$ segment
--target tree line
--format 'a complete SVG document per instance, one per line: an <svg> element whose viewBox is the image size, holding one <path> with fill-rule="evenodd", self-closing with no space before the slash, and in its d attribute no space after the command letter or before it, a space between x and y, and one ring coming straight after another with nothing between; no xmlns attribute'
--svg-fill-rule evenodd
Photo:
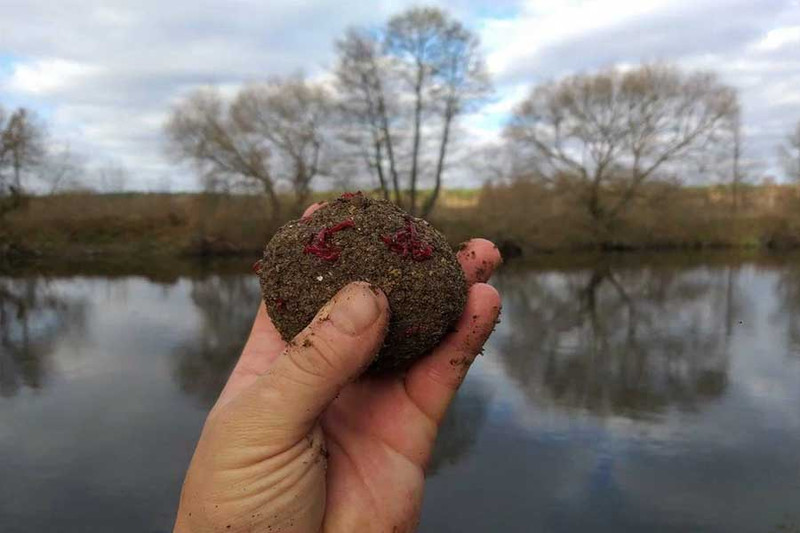
<svg viewBox="0 0 800 533"><path fill-rule="evenodd" d="M481 108L493 91L478 36L446 12L435 8L413 8L393 17L378 28L350 28L336 43L336 63L325 82L313 82L298 76L249 85L228 101L215 88L198 90L173 108L166 129L170 147L178 159L193 162L208 189L260 187L271 200L273 216L281 217L278 191L283 187L292 190L297 203L294 212L307 200L312 183L326 177L345 187L352 185L354 176L368 176L369 184L382 196L421 216L428 216L436 205L454 144L465 141L455 122L466 113ZM709 72L686 72L670 64L645 64L626 70L613 68L590 74L578 74L535 86L514 110L505 127L502 145L479 151L474 164L489 176L515 180L535 180L560 187L586 208L599 239L614 232L615 225L645 184L657 180L682 180L693 174L720 175L733 187L734 207L742 184L752 178L756 166L746 150L738 93ZM789 175L800 181L800 126L780 150Z"/></svg>
<svg viewBox="0 0 800 533"><path fill-rule="evenodd" d="M333 83L316 83L297 76L244 86L233 99L227 102L215 88L200 89L173 108L166 130L173 154L194 164L207 188L258 187L270 198L273 216L280 217L279 187L287 186L293 191L298 207L307 200L312 182L322 176L350 185L353 176L368 173L380 194L416 214L428 215L436 204L453 139L455 119L474 108L490 93L489 79L477 36L444 11L432 8L415 8L393 17L378 29L351 28L335 43L337 58L331 76ZM419 195L423 184L433 189L424 199Z"/></svg>
<svg viewBox="0 0 800 533"><path fill-rule="evenodd" d="M0 103L0 242L6 227L6 215L24 206L29 196L34 193L52 194L69 190L92 190L86 182L84 161L66 145L57 141L50 136L46 122L31 109L20 107L9 110ZM126 171L118 165L107 164L94 169L95 179L103 193L123 189Z"/></svg>
<svg viewBox="0 0 800 533"><path fill-rule="evenodd" d="M0 219L7 213L17 208L22 204L24 196L24 186L29 169L39 163L43 152L42 128L35 120L27 109L19 108L9 113L0 105Z"/></svg>
<svg viewBox="0 0 800 533"><path fill-rule="evenodd" d="M229 98L213 87L195 90L171 108L164 128L168 149L176 160L190 163L207 191L256 191L268 197L270 217L276 222L300 211L316 185L326 182L336 188L365 187L421 216L430 215L438 201L447 169L453 167L455 147L469 141L458 120L479 109L492 98L492 85L478 36L450 14L438 8L418 7L401 12L376 28L349 28L335 43L335 63L317 82L295 75L246 85ZM693 176L721 178L732 187L732 209L738 208L739 189L759 171L759 163L749 154L737 91L709 72L689 72L668 64L644 64L630 68L578 74L535 85L513 110L497 146L469 147L469 163L484 179L538 182L559 190L583 206L599 239L612 234L621 217L650 182L681 183ZM68 151L57 158L48 155L45 124L27 109L0 112L0 214L18 206L37 178L47 177L51 192L65 187L76 170ZM779 149L788 176L800 183L800 123ZM100 181L125 186L125 170L111 166L100 170ZM291 192L294 204L286 207L285 191Z"/></svg>

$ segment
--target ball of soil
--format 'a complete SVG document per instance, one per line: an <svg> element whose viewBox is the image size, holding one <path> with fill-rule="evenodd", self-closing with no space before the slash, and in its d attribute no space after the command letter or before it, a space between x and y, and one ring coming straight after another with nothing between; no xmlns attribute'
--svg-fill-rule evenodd
<svg viewBox="0 0 800 533"><path fill-rule="evenodd" d="M454 325L462 313L466 302L467 286L463 272L452 249L442 234L425 221L414 217L387 201L370 199L360 194L346 194L307 217L290 222L279 229L266 247L262 260L255 264L268 313L283 338L288 341L308 325L321 307L343 287L352 281L366 281L378 287L386 294L392 312L385 344L367 371L373 373L402 370L431 350Z"/></svg>

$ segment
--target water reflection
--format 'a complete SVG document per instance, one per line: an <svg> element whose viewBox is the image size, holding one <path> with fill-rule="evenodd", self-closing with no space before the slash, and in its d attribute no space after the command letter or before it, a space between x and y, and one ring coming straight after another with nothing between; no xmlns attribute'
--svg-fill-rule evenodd
<svg viewBox="0 0 800 533"><path fill-rule="evenodd" d="M797 502L800 492L800 350L800 262L771 256L755 262L731 262L672 254L644 260L636 256L575 269L572 255L550 270L505 271L496 281L505 299L504 320L462 387L439 435L426 490L421 531L599 531L706 531L716 533L774 531L777 525L798 523ZM209 406L222 386L248 332L260 292L247 264L159 273L86 271L79 277L43 278L39 271L0 277L0 367L4 394L17 396L0 404L0 531L113 532L170 531L182 478Z"/></svg>
<svg viewBox="0 0 800 533"><path fill-rule="evenodd" d="M427 476L434 476L448 466L454 465L465 458L472 449L479 434L486 421L488 408L490 401L486 391L480 388L465 386L455 398L448 411L440 428L435 448L426 472Z"/></svg>
<svg viewBox="0 0 800 533"><path fill-rule="evenodd" d="M602 265L590 270L559 272L532 272L508 273L499 280L508 322L500 344L502 360L509 374L532 400L586 410L599 415L620 414L635 418L655 415L670 407L693 410L722 395L728 384L729 340L736 327L746 327L746 302L737 282L738 268L731 267L722 272L702 269L687 271L653 268L625 269Z"/></svg>
<svg viewBox="0 0 800 533"><path fill-rule="evenodd" d="M788 268L782 272L776 285L776 295L779 302L778 308L771 319L787 324L787 343L790 357L800 358L800 266L793 265L793 268Z"/></svg>
<svg viewBox="0 0 800 533"><path fill-rule="evenodd" d="M199 322L196 335L175 347L172 353L174 358L173 373L181 390L197 398L208 407L214 403L239 355L249 332L261 296L257 280L252 276L234 276L215 276L191 280L190 298L199 316ZM436 447L428 469L429 475L434 475L443 467L454 464L470 450L485 420L488 401L484 392L469 388L456 398L442 425Z"/></svg>
<svg viewBox="0 0 800 533"><path fill-rule="evenodd" d="M223 387L232 368L239 356L250 330L260 298L258 283L254 276L233 275L229 276L215 276L192 280L190 293L192 302L200 315L200 323L195 336L174 348L173 353L175 358L174 373L177 382L183 391L196 397L207 406L212 405Z"/></svg>
<svg viewBox="0 0 800 533"><path fill-rule="evenodd" d="M16 279L12 278L0 278L0 363L0 396L9 397L18 393L22 387L38 389L44 385L48 362L48 358L66 332L77 333L85 326L85 301L63 297L47 280L39 278Z"/></svg>

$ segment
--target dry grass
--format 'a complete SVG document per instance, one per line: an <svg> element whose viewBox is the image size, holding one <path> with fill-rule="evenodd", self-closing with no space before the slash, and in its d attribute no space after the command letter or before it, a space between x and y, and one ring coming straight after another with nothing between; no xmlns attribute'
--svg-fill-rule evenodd
<svg viewBox="0 0 800 533"><path fill-rule="evenodd" d="M612 239L599 243L592 222L583 206L571 195L536 184L523 182L501 187L486 187L479 193L477 205L469 209L453 209L442 205L434 215L435 222L456 242L474 235L484 235L498 243L510 242L529 252L594 249L606 246L621 249L768 247L795 247L800 245L800 191L792 186L748 187L741 193L738 208L734 210L730 192L720 188L681 188L656 185L643 190L628 212L615 224Z"/></svg>
<svg viewBox="0 0 800 533"><path fill-rule="evenodd" d="M12 234L26 246L46 253L63 251L144 252L180 253L198 251L203 247L210 252L244 252L258 249L271 230L262 197L242 196L146 194L125 194L105 195L71 194L32 198L24 210L11 214L8 221Z"/></svg>
<svg viewBox="0 0 800 533"><path fill-rule="evenodd" d="M32 198L26 207L8 216L4 232L26 247L48 254L80 255L85 254L256 254L276 228L271 224L266 200L257 196L232 196L193 194L124 194L106 195L70 194ZM646 190L614 228L613 246L624 249L743 247L794 247L800 245L800 194L794 187L749 187L743 192L739 209L734 213L729 192L721 189L652 187ZM506 186L487 187L479 191L451 191L446 195L432 218L454 244L476 235L485 236L510 249L520 248L524 253L598 248L591 221L571 195L530 183L518 183Z"/></svg>

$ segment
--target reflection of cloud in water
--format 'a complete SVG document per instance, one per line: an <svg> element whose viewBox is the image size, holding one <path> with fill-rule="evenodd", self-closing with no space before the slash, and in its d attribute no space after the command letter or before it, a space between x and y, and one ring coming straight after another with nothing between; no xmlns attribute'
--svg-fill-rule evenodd
<svg viewBox="0 0 800 533"><path fill-rule="evenodd" d="M554 396L545 374L519 375L522 370L541 372L542 365L509 364L508 357L535 358L537 349L558 345L561 321L531 324L530 297L515 295L521 284L506 284L504 320L472 377L497 394L471 456L477 458L458 466L443 480L434 479L430 490L437 503L427 507L422 531L686 531L733 532L773 531L778 524L797 519L800 471L800 365L783 357L787 324L773 320L769 313L783 300L772 291L777 274L747 269L685 272L660 294L670 295L682 285L681 295L703 294L706 304L692 298L641 303L643 298L634 298L639 308L650 309L655 320L644 320L659 339L688 327L689 334L711 337L711 342L687 341L687 358L695 347L709 347L719 351L700 353L694 367L705 368L709 361L724 361L725 387L716 396L685 399L698 373L680 373L679 394L660 388L671 381L649 377L641 383L654 389L645 393L662 399L657 412L647 411L653 403L636 404L641 411L624 408L596 409L572 396ZM564 312L566 297L556 306L538 311L540 315L575 316ZM621 346L616 340L589 343L578 334L578 347ZM569 287L569 275L549 275L554 286ZM557 330L548 337L553 344L542 343L540 330L552 326ZM657 347L645 355L657 361L667 356ZM603 305L610 315L602 319L616 325L613 306ZM607 379L624 379L613 372L598 372ZM533 335L517 331L524 324L536 330ZM467 480L477 480L490 491L470 486ZM535 344L526 347L522 339L533 339ZM585 374L576 374L581 388ZM541 291L552 302L553 292ZM510 345L522 352L510 355ZM440 506L462 512L439 511ZM654 294L640 288L638 294Z"/></svg>
<svg viewBox="0 0 800 533"><path fill-rule="evenodd" d="M82 329L85 318L85 303L80 299L73 299L60 294L53 284L42 278L0 278L0 356L0 396L13 396L23 387L38 389L43 387L51 353L67 333L73 334Z"/></svg>
<svg viewBox="0 0 800 533"><path fill-rule="evenodd" d="M213 276L192 281L191 298L202 322L197 335L176 347L173 351L175 362L174 374L182 390L197 397L207 405L213 404L222 388L246 341L261 297L257 281L254 276Z"/></svg>
<svg viewBox="0 0 800 533"><path fill-rule="evenodd" d="M173 372L182 390L201 399L204 404L210 405L215 401L240 353L249 332L257 305L260 301L260 293L256 278L248 276L214 276L191 281L191 298L201 322L197 335L178 345L172 352L175 359ZM455 464L468 453L485 420L488 401L485 390L467 385L456 398L440 429L436 447L428 469L428 475L434 475L445 466Z"/></svg>
<svg viewBox="0 0 800 533"><path fill-rule="evenodd" d="M793 357L800 358L800 265L794 264L783 270L775 286L775 293L778 299L779 303L773 316L773 320L785 321L787 328L787 334L788 354Z"/></svg>
<svg viewBox="0 0 800 533"><path fill-rule="evenodd" d="M798 300L785 285L790 264L779 268L697 269L668 272L611 270L638 312L633 344L627 340L629 305L608 278L596 289L597 331L586 317L586 297L578 314L570 294L581 294L595 271L504 275L499 284L505 295L504 321L473 368L442 431L426 493L421 531L567 532L572 531L702 531L732 533L775 530L777 524L798 522L797 499L800 495L800 359L787 356ZM40 290L85 309L85 319L58 330L56 313L45 311L29 329L41 340L58 331L42 357L46 387L32 392L23 385L12 400L0 400L0 511L3 531L169 531L182 477L206 413L205 404L217 394L249 328L259 293L251 274L239 278L186 276L167 286L137 276L112 280L90 277L57 280ZM709 371L724 375L723 385L710 394L697 392L698 377ZM649 334L684 351L662 348L647 338ZM579 360L578 351L588 347L593 358L592 364ZM639 357L641 374L630 373Z"/></svg>
<svg viewBox="0 0 800 533"><path fill-rule="evenodd" d="M713 273L703 270L677 272L657 269L617 270L602 266L589 271L552 273L530 272L504 275L498 284L504 295L506 326L499 332L498 349L509 376L521 386L533 402L548 402L605 416L649 417L674 407L691 411L722 395L728 386L728 351L730 335L744 313L741 294L735 281L736 271Z"/></svg>
<svg viewBox="0 0 800 533"><path fill-rule="evenodd" d="M488 391L484 388L467 382L457 394L446 415L439 430L434 451L426 472L427 476L434 476L448 466L455 465L469 454L486 420L488 407L490 400Z"/></svg>
<svg viewBox="0 0 800 533"><path fill-rule="evenodd" d="M191 305L187 282L179 282L169 290L141 278L117 279L75 278L53 281L52 288L61 298L85 300L85 318L81 324L58 338L50 353L48 386L35 395L21 393L13 402L0 402L0 529L5 533L28 531L82 531L149 532L170 530L183 475L206 412L193 406L176 388L170 373L169 349L179 341L195 334L198 322Z"/></svg>

